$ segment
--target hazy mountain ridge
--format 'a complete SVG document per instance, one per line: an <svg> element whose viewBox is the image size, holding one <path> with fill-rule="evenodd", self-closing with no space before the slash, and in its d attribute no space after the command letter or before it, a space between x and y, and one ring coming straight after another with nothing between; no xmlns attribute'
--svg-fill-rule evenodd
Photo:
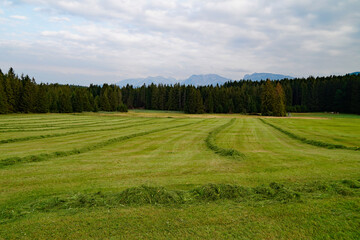
<svg viewBox="0 0 360 240"><path fill-rule="evenodd" d="M289 76L280 74L266 73L254 73L252 74L246 74L243 79L246 80L258 81L263 80L268 80L266 79L274 80L289 79L294 79L294 77Z"/></svg>
<svg viewBox="0 0 360 240"><path fill-rule="evenodd" d="M125 79L115 84L121 87L126 86L127 84L131 85L135 87L141 87L143 84L150 85L153 83L157 85L158 84L172 85L178 83L186 85L203 86L209 85L213 85L214 86L218 84L221 85L225 83L225 82L232 81L231 79L220 76L216 74L203 74L199 75L193 75L188 78L184 80L177 80L174 78L168 77L170 78L160 76L154 77L141 78L129 79Z"/></svg>
<svg viewBox="0 0 360 240"><path fill-rule="evenodd" d="M233 81L232 80L218 75L216 74L207 74L205 75L193 75L191 76L187 79L182 82L182 84L189 85L200 86L213 85L213 86L218 84L221 85L229 81Z"/></svg>
<svg viewBox="0 0 360 240"><path fill-rule="evenodd" d="M126 86L127 84L131 85L135 87L140 87L144 84L146 85L150 85L153 83L157 85L158 84L163 84L172 85L179 82L179 81L174 78L168 77L168 78L161 76L152 77L148 76L150 77L142 78L126 79L122 80L115 84L121 87Z"/></svg>

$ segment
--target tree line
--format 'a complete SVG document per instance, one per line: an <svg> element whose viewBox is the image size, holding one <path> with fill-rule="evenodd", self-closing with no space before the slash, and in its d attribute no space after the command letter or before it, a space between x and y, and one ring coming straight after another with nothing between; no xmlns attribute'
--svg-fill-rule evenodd
<svg viewBox="0 0 360 240"><path fill-rule="evenodd" d="M181 85L177 84L173 85L156 85L152 84L148 86L144 85L137 88L128 85L122 88L122 92L123 102L130 108L139 108L159 110L167 110L184 111L188 113L242 113L249 114L262 113L262 115L284 116L288 112L314 112L321 111L351 113L360 114L360 75L348 75L342 76L315 77L288 79L276 81L255 81L243 80L226 83L220 86L201 86L197 87Z"/></svg>
<svg viewBox="0 0 360 240"><path fill-rule="evenodd" d="M228 82L220 86L188 86L177 84L173 85L153 84L135 88L129 84L121 89L117 86L105 84L101 86L93 85L87 87L52 84L36 84L35 80L26 75L17 76L11 67L5 75L0 71L0 113L27 112L36 112L40 113L51 112L113 111L127 111L127 108L141 108L145 109L183 111L187 113L238 113L283 116L288 112L314 112L321 111L351 113L360 114L360 75L354 75L300 78L275 81L254 81L244 80Z"/></svg>
<svg viewBox="0 0 360 240"><path fill-rule="evenodd" d="M148 86L144 85L138 88L134 88L130 84L122 88L123 98L124 103L130 108L139 108L159 110L164 110L183 111L190 114L213 113L257 113L261 112L264 115L284 116L286 114L285 103L285 93L280 83L276 83L269 81L263 82L256 82L246 81L238 82L230 83L220 86L205 86L195 87L190 85L188 86L178 84L172 85L152 84Z"/></svg>
<svg viewBox="0 0 360 240"><path fill-rule="evenodd" d="M27 75L21 75L20 77L14 73L14 71L11 67L5 75L0 69L0 113L45 113L49 112L56 113L67 113L87 111L127 111L127 107L122 101L121 89L118 86L105 84L103 86L91 85L88 87L53 84L36 84L35 79L31 78Z"/></svg>

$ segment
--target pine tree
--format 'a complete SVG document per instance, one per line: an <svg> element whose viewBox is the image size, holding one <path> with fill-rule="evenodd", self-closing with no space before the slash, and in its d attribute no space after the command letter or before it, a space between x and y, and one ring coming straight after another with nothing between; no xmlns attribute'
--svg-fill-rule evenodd
<svg viewBox="0 0 360 240"><path fill-rule="evenodd" d="M7 103L7 108L8 106L7 112L9 112L11 113L16 111L16 105L15 98L11 83L13 80L14 82L16 81L16 77L14 72L12 68L10 68L8 72L4 77L4 90L6 95Z"/></svg>
<svg viewBox="0 0 360 240"><path fill-rule="evenodd" d="M94 99L94 105L93 110L94 112L98 112L100 109L100 98L98 94Z"/></svg>
<svg viewBox="0 0 360 240"><path fill-rule="evenodd" d="M159 91L158 86L157 86L153 84L151 84L151 109L159 109Z"/></svg>
<svg viewBox="0 0 360 240"><path fill-rule="evenodd" d="M24 76L21 76L22 87L22 91L20 97L19 110L24 113L35 112L35 103L36 89L36 83L30 79L30 78L27 74L24 78Z"/></svg>
<svg viewBox="0 0 360 240"><path fill-rule="evenodd" d="M273 112L275 116L286 116L285 103L285 95L282 87L280 83L278 82L275 89L275 94L274 107Z"/></svg>
<svg viewBox="0 0 360 240"><path fill-rule="evenodd" d="M0 114L2 114L7 113L8 109L7 103L7 99L6 94L4 88L4 76L1 70L0 71Z"/></svg>
<svg viewBox="0 0 360 240"><path fill-rule="evenodd" d="M111 107L109 101L108 90L109 86L106 84L104 84L101 90L100 97L100 109L103 111L110 111L111 109Z"/></svg>
<svg viewBox="0 0 360 240"><path fill-rule="evenodd" d="M202 98L201 94L199 90L192 86L189 86L187 89L186 97L187 95L185 107L184 111L187 113L193 114L196 113L203 113L204 111L204 107Z"/></svg>
<svg viewBox="0 0 360 240"><path fill-rule="evenodd" d="M262 87L261 102L261 111L262 115L269 116L273 115L274 113L275 98L276 92L274 87L271 81L268 79Z"/></svg>
<svg viewBox="0 0 360 240"><path fill-rule="evenodd" d="M118 102L116 94L116 90L114 85L110 85L110 87L108 89L108 96L110 107L110 111L116 111L117 105L118 107Z"/></svg>
<svg viewBox="0 0 360 240"><path fill-rule="evenodd" d="M35 105L36 112L41 113L47 113L49 110L49 100L47 92L46 93L46 88L47 86L43 84L40 84L38 87L37 95Z"/></svg>
<svg viewBox="0 0 360 240"><path fill-rule="evenodd" d="M71 100L72 108L73 112L82 112L83 110L83 100L84 96L83 94L79 88L75 88L72 93Z"/></svg>
<svg viewBox="0 0 360 240"><path fill-rule="evenodd" d="M196 112L194 112L200 114L204 113L204 108L203 101L200 90L198 89L196 89L195 92L195 101L196 107L195 105Z"/></svg>
<svg viewBox="0 0 360 240"><path fill-rule="evenodd" d="M168 110L180 110L178 109L179 105L178 101L179 97L179 89L178 85L174 85L170 90L169 92L168 103Z"/></svg>
<svg viewBox="0 0 360 240"><path fill-rule="evenodd" d="M68 113L73 112L71 100L71 91L69 86L67 85L63 86L61 86L59 90L60 91L59 95L58 104L58 109L60 113Z"/></svg>

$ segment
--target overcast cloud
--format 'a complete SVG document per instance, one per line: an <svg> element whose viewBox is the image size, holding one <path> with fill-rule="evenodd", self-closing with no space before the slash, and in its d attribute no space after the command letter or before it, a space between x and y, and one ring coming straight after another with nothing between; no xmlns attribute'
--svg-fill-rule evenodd
<svg viewBox="0 0 360 240"><path fill-rule="evenodd" d="M6 72L11 65L18 74L24 73L35 77L38 82L54 82L80 84L86 85L90 83L113 83L126 78L153 76L161 75L183 79L192 74L214 73L233 79L241 79L246 73L261 72L270 72L301 77L347 73L360 70L360 0L331 1L255 0L225 0L221 1L213 0L147 0L80 0L76 1L64 0L6 0L0 3L0 68Z"/></svg>

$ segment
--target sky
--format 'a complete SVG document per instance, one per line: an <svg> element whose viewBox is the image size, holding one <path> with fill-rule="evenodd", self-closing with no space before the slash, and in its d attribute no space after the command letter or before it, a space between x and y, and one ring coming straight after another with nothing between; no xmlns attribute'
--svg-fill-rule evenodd
<svg viewBox="0 0 360 240"><path fill-rule="evenodd" d="M114 83L127 78L135 78L151 76L162 76L184 79L193 74L207 74L212 73L236 80L241 79L246 74L257 72L277 73L297 77L340 75L360 70L360 0L354 0L235 0L71 0L0 0L0 68L5 73L12 66L17 74L23 73L35 78L37 82L87 85L91 84Z"/></svg>

